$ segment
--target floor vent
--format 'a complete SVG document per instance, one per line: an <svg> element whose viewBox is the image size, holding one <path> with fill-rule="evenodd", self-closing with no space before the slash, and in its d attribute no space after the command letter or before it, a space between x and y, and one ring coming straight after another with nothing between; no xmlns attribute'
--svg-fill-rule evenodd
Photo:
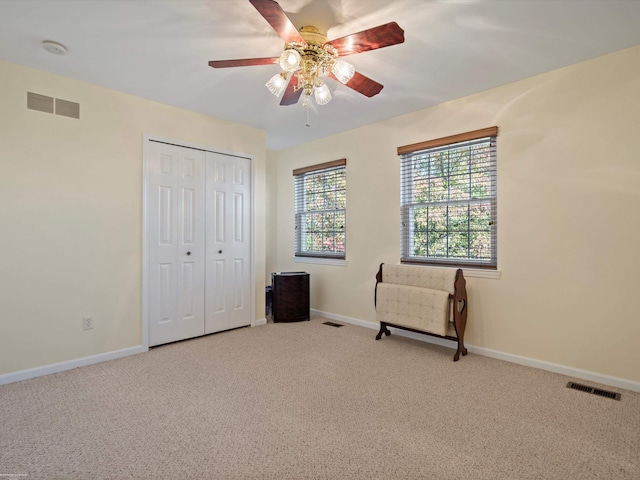
<svg viewBox="0 0 640 480"><path fill-rule="evenodd" d="M338 324L333 322L328 321L323 323L324 325L328 325L334 327L340 327L344 326L342 324Z"/></svg>
<svg viewBox="0 0 640 480"><path fill-rule="evenodd" d="M567 388L577 390L612 399L617 400L621 400L621 394L614 392L600 389L580 384L573 382L567 382Z"/></svg>

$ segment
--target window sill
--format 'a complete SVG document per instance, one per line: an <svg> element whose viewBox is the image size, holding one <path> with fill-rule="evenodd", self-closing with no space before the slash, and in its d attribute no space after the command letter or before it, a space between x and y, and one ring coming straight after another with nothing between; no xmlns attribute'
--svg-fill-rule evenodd
<svg viewBox="0 0 640 480"><path fill-rule="evenodd" d="M463 268L463 273L465 277L469 278L473 277L477 278L500 279L501 275L501 271L499 270L480 269L468 268Z"/></svg>
<svg viewBox="0 0 640 480"><path fill-rule="evenodd" d="M498 270L479 268L468 267L452 265L448 266L444 265L436 265L420 263L402 262L402 264L411 265L426 266L432 268L439 268L456 269L461 268L465 277L470 278L475 278L500 279L502 271Z"/></svg>
<svg viewBox="0 0 640 480"><path fill-rule="evenodd" d="M320 258L314 257L299 257L295 256L293 259L295 263L321 264L325 265L342 266L347 266L347 261L344 259Z"/></svg>

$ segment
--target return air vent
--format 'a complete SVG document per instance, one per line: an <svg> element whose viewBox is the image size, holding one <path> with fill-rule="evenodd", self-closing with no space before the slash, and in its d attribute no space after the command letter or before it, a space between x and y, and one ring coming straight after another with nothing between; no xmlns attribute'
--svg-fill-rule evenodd
<svg viewBox="0 0 640 480"><path fill-rule="evenodd" d="M334 327L340 327L344 326L342 324L338 324L333 322L328 321L323 323L324 325L328 325Z"/></svg>
<svg viewBox="0 0 640 480"><path fill-rule="evenodd" d="M31 92L27 92L27 108L33 110L64 116L71 118L79 119L80 115L80 107L79 103L69 101L51 97Z"/></svg>
<svg viewBox="0 0 640 480"><path fill-rule="evenodd" d="M80 107L79 103L69 101L56 98L55 101L55 114L77 119L79 119L80 113Z"/></svg>
<svg viewBox="0 0 640 480"><path fill-rule="evenodd" d="M585 392L600 396L617 400L621 400L621 394L614 392L600 389L580 384L573 382L567 382L567 388L568 388Z"/></svg>
<svg viewBox="0 0 640 480"><path fill-rule="evenodd" d="M54 98L30 92L27 92L27 108L29 109L54 114Z"/></svg>

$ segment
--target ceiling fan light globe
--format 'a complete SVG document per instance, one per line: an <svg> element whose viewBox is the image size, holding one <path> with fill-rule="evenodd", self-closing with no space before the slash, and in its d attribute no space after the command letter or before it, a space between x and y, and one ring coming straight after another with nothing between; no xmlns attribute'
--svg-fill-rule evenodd
<svg viewBox="0 0 640 480"><path fill-rule="evenodd" d="M331 92L330 91L326 84L322 84L314 89L314 95L317 105L324 105L328 103L332 98Z"/></svg>
<svg viewBox="0 0 640 480"><path fill-rule="evenodd" d="M277 97L281 96L286 88L289 78L289 74L285 72L281 72L273 76L265 85L269 91Z"/></svg>
<svg viewBox="0 0 640 480"><path fill-rule="evenodd" d="M279 58L278 62L280 66L283 70L288 72L292 72L296 70L300 67L301 59L300 54L295 49L289 48L283 52Z"/></svg>
<svg viewBox="0 0 640 480"><path fill-rule="evenodd" d="M332 72L335 76L341 83L345 84L350 81L353 77L355 73L355 67L352 65L342 60L337 60L332 68Z"/></svg>

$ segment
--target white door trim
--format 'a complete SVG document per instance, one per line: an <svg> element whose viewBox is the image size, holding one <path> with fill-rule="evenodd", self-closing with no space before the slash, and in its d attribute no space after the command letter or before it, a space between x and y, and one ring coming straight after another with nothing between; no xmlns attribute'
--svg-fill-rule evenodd
<svg viewBox="0 0 640 480"><path fill-rule="evenodd" d="M142 189L142 300L141 308L142 318L142 348L149 349L149 307L148 303L149 285L149 253L147 243L149 234L147 230L148 216L148 187L149 181L148 146L150 141L166 143L182 147L208 151L221 154L249 159L251 166L251 229L250 272L251 326L255 326L259 324L256 320L255 289L256 279L255 220L255 167L254 155L240 152L234 152L223 149L145 133L143 134Z"/></svg>

